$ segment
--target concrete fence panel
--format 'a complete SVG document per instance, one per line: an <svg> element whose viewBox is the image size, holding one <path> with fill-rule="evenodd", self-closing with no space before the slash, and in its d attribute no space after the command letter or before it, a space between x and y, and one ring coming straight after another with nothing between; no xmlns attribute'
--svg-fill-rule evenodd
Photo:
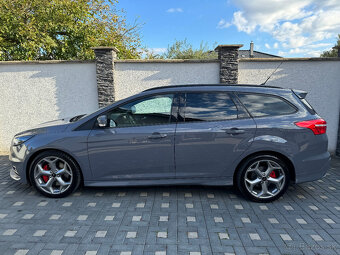
<svg viewBox="0 0 340 255"><path fill-rule="evenodd" d="M308 59L300 58L289 59L285 58L268 59L238 59L238 45L222 45L217 48L219 60L116 60L117 50L113 47L104 47L94 48L96 56L96 61L52 61L30 62L0 62L0 152L8 152L11 139L15 133L31 128L40 123L60 118L69 117L79 114L93 112L100 106L108 105L115 100L119 100L153 87L186 84L215 84L219 83L260 84L273 74L266 84L280 87L301 89L309 92L307 98L319 113L328 123L329 148L330 152L340 151L340 142L338 138L340 103L340 84L339 79L340 63L339 58L312 58Z"/></svg>
<svg viewBox="0 0 340 255"><path fill-rule="evenodd" d="M215 61L137 61L117 61L115 64L114 84L116 96L116 100L122 99L152 87L172 85L189 84L214 84L219 83L219 62Z"/></svg>
<svg viewBox="0 0 340 255"><path fill-rule="evenodd" d="M69 116L70 117L75 115L95 111L98 107L95 63L50 62L40 63L12 63L1 62L0 67L0 152L8 152L11 139L16 133L35 126L40 123Z"/></svg>
<svg viewBox="0 0 340 255"><path fill-rule="evenodd" d="M275 70L275 72L265 85L277 86L287 88L293 88L303 90L308 92L307 99L315 109L319 115L323 117L328 123L327 131L329 139L329 150L332 152L336 151L339 122L340 100L340 83L339 79L340 65L340 61L313 60L301 59L300 61L286 60L281 61L277 60L273 61L267 60L260 61L248 60L240 61L239 66L239 84L262 84Z"/></svg>

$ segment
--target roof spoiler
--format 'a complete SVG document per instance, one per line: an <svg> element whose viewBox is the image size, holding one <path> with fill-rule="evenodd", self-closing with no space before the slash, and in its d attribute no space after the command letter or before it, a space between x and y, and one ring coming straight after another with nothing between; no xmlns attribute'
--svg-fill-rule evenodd
<svg viewBox="0 0 340 255"><path fill-rule="evenodd" d="M308 93L308 92L305 91L292 89L293 93L301 99L304 99Z"/></svg>

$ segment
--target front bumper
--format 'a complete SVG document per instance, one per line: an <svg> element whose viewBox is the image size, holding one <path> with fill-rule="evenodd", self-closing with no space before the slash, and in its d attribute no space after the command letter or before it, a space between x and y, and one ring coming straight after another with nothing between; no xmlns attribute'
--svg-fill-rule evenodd
<svg viewBox="0 0 340 255"><path fill-rule="evenodd" d="M10 151L9 159L11 163L12 167L10 170L10 177L15 180L23 183L27 183L26 173L25 168L25 161L28 154L27 148L24 144L21 146L11 146Z"/></svg>
<svg viewBox="0 0 340 255"><path fill-rule="evenodd" d="M10 176L13 180L18 181L20 181L21 178L18 172L19 171L17 171L15 166L12 166L11 170L10 171Z"/></svg>

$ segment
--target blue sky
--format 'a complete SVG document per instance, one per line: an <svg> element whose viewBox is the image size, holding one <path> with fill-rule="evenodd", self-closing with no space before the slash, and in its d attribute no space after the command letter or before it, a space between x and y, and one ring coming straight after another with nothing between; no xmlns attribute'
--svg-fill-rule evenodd
<svg viewBox="0 0 340 255"><path fill-rule="evenodd" d="M209 43L210 48L215 44L244 44L243 49L249 49L250 40L254 42L256 50L287 57L301 57L318 56L324 50L328 50L335 44L337 35L340 31L340 1L336 0L237 0L173 0L169 1L159 0L120 0L117 7L125 10L128 23L133 23L137 17L139 23L143 24L141 31L143 43L156 52L161 52L176 39L181 40L186 39L197 48L202 41Z"/></svg>

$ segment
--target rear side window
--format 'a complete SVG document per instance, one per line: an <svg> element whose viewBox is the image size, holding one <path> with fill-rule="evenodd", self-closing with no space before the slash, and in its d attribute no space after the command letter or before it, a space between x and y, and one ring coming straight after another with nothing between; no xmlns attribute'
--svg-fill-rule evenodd
<svg viewBox="0 0 340 255"><path fill-rule="evenodd" d="M180 112L181 117L183 118L185 122L202 121L218 121L232 119L236 119L238 113L237 108L233 101L227 93L219 92L207 92L203 93L186 93L185 96L184 107L181 107Z"/></svg>
<svg viewBox="0 0 340 255"><path fill-rule="evenodd" d="M273 116L290 114L296 112L296 108L281 98L276 96L264 95L260 94L242 93L238 93L238 96L241 101L248 110L253 117Z"/></svg>

